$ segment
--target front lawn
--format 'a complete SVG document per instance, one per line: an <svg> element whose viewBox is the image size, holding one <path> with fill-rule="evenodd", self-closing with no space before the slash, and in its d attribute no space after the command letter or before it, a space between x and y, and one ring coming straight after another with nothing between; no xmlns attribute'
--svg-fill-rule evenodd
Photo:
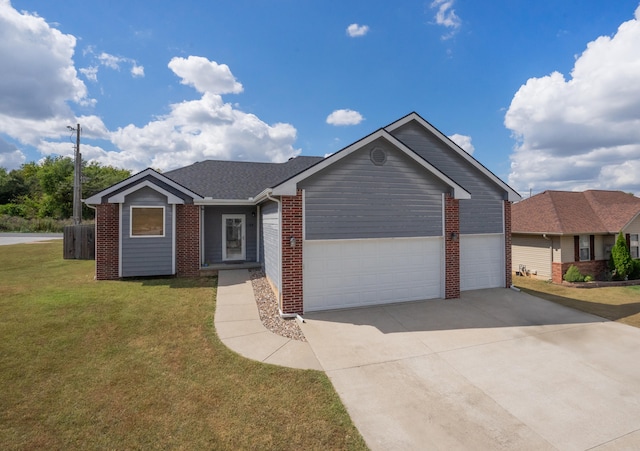
<svg viewBox="0 0 640 451"><path fill-rule="evenodd" d="M528 277L513 276L513 284L524 291L535 296L612 320L638 327L640 327L640 286L588 288L577 288L554 284Z"/></svg>
<svg viewBox="0 0 640 451"><path fill-rule="evenodd" d="M361 449L367 448L324 373L283 368L246 360L226 348L217 338L213 324L216 279L166 279L98 282L94 280L94 261L62 260L62 240L48 243L0 246L0 442L4 450L19 449Z"/></svg>

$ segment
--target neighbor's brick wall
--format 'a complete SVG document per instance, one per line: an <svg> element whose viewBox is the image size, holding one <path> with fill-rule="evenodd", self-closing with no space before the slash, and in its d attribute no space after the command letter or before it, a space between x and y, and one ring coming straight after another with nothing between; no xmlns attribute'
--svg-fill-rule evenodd
<svg viewBox="0 0 640 451"><path fill-rule="evenodd" d="M445 195L445 299L460 298L460 247L459 206L459 201L452 198L450 194ZM454 241L450 238L453 232L457 233L458 239Z"/></svg>
<svg viewBox="0 0 640 451"><path fill-rule="evenodd" d="M512 248L511 225L511 210L512 202L506 200L504 201L505 241L505 276L506 274L505 287L507 288L511 287L512 283Z"/></svg>
<svg viewBox="0 0 640 451"><path fill-rule="evenodd" d="M281 237L282 243L282 288L281 292L282 300L282 313L289 314L303 314L303 244L302 221L303 210L302 207L302 190L297 190L296 196L283 196L281 201L282 215L282 233ZM296 243L295 248L291 248L290 241L291 236L295 237Z"/></svg>
<svg viewBox="0 0 640 451"><path fill-rule="evenodd" d="M192 204L177 204L176 209L176 272L178 277L199 277L200 269L200 207Z"/></svg>
<svg viewBox="0 0 640 451"><path fill-rule="evenodd" d="M119 278L119 204L98 204L96 210L96 280L113 280Z"/></svg>
<svg viewBox="0 0 640 451"><path fill-rule="evenodd" d="M557 262L552 262L552 282L559 284L563 282L563 276L571 265L576 266L583 275L590 275L596 278L601 278L608 268L608 260L591 260L589 261L581 261L561 263Z"/></svg>

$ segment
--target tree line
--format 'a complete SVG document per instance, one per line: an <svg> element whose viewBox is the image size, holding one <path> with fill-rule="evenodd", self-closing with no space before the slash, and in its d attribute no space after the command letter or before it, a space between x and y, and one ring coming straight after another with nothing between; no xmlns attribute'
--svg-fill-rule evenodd
<svg viewBox="0 0 640 451"><path fill-rule="evenodd" d="M73 202L74 162L72 158L59 156L54 157L50 156L39 162L24 163L20 168L9 171L5 168L0 167L0 215L23 218L28 220L48 218L58 220L65 220L73 217ZM88 162L82 161L82 199L86 198L130 176L131 171L110 166L103 166L96 162ZM83 204L82 219L94 219L94 211Z"/></svg>

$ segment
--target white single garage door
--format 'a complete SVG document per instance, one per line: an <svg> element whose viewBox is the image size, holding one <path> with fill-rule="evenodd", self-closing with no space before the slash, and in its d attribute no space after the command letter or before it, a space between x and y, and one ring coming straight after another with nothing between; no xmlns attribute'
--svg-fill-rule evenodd
<svg viewBox="0 0 640 451"><path fill-rule="evenodd" d="M443 297L442 237L414 238L305 241L303 250L304 266L303 291L305 312L436 298Z"/></svg>
<svg viewBox="0 0 640 451"><path fill-rule="evenodd" d="M460 279L461 291L489 288L504 287L505 282L504 245L504 234L480 234L478 235L460 235Z"/></svg>

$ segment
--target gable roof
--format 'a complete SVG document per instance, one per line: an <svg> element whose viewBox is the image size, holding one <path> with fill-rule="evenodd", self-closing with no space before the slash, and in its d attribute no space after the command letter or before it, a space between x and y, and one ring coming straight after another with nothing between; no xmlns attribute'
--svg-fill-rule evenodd
<svg viewBox="0 0 640 451"><path fill-rule="evenodd" d="M424 128L428 130L437 137L454 152L459 155L477 169L485 176L502 189L506 191L508 196L508 200L513 202L521 200L521 196L513 189L477 160L431 124L423 118L417 112L413 112L390 124L384 128L387 132L392 132L410 122L414 121Z"/></svg>
<svg viewBox="0 0 640 451"><path fill-rule="evenodd" d="M323 157L298 156L284 163L264 163L254 162L209 160L195 163L191 165L164 173L164 175L196 192L205 198L218 199L231 199L246 200L256 196L266 188L274 187L283 181L323 160Z"/></svg>
<svg viewBox="0 0 640 451"><path fill-rule="evenodd" d="M454 198L459 199L467 199L471 198L470 193L457 183L412 150L384 129L380 129L375 132L337 152L326 158L317 164L284 181L273 189L273 195L295 195L297 183L311 176L347 156L355 151L364 147L381 138L387 141L453 189Z"/></svg>
<svg viewBox="0 0 640 451"><path fill-rule="evenodd" d="M198 194L186 187L168 178L164 175L150 168L148 168L140 172L131 176L126 179L107 188L99 192L84 200L87 205L96 205L101 203L103 198L110 195L119 193L124 190L126 194L125 195L142 187L147 186L165 195L170 194L160 186L154 183L147 183L148 180L154 179L163 184L192 199L197 199L201 197ZM114 197L111 201L115 202L122 201L118 197ZM170 200L174 203L180 203L173 196ZM138 184L140 186L133 187L134 184Z"/></svg>
<svg viewBox="0 0 640 451"><path fill-rule="evenodd" d="M149 168L90 197L84 203L91 204L99 204L105 198L110 201L122 201L125 195L113 196L121 191L127 190L131 185L148 180L152 180L149 186L154 185L156 180L181 194L190 197L194 202L219 204L234 203L254 203L271 194L278 195L295 195L296 184L377 139L384 139L411 158L419 165L442 181L452 189L454 197L458 199L467 199L471 197L470 192L390 133L395 129L412 121L429 130L450 149L460 155L480 171L486 177L506 192L509 201L520 200L519 194L512 189L472 157L434 127L414 112L386 127L380 129L326 158L320 157L300 156L283 163L269 163L210 160L199 162L161 174Z"/></svg>
<svg viewBox="0 0 640 451"><path fill-rule="evenodd" d="M640 212L640 199L630 194L620 191L589 190L584 192L546 191L512 205L512 233L557 234L592 234L617 233L624 229Z"/></svg>

